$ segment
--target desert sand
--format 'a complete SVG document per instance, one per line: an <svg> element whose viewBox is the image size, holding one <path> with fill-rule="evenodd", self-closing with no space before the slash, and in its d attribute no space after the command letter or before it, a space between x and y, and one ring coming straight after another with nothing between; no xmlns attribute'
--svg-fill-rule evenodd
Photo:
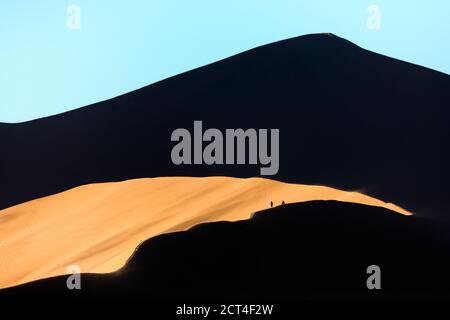
<svg viewBox="0 0 450 320"><path fill-rule="evenodd" d="M92 184L78 187L58 194L20 204L0 211L0 288L10 287L43 278L66 274L68 265L78 265L83 273L106 273L116 271L122 267L142 241L160 234L185 230L202 223L218 221L236 221L250 218L254 212L269 208L271 200L276 207L283 201L289 203L316 200L335 200L384 207L401 214L409 215L411 213L399 207L357 192L347 192L328 187L284 183L261 178L244 179L224 177L193 178L189 177L164 177L128 180L121 182Z"/></svg>

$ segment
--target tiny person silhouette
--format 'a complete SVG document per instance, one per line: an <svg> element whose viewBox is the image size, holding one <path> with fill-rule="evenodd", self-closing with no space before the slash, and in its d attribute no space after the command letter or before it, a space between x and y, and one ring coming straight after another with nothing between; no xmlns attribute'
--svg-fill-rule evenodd
<svg viewBox="0 0 450 320"><path fill-rule="evenodd" d="M270 204L271 207L273 207L273 201L271 201Z"/></svg>
<svg viewBox="0 0 450 320"><path fill-rule="evenodd" d="M285 201L283 199L282 204L283 205L285 205Z"/></svg>

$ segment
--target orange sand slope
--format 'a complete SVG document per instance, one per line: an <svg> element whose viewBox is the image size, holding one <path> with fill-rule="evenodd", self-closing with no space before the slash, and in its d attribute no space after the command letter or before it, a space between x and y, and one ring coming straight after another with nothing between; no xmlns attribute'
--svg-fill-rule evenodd
<svg viewBox="0 0 450 320"><path fill-rule="evenodd" d="M201 223L225 220L232 221L247 219L255 212L270 207L270 200L277 206L283 200L288 203L315 200L337 200L384 207L406 215L410 213L392 204L387 204L377 199L355 192L346 192L327 187L291 184L260 178L243 179L224 177L193 178L189 177L163 177L165 178L138 179L115 183L106 183L86 185L58 194L25 203L0 211L0 288L12 286L38 279L65 274L68 266L75 264L81 268L81 272L100 273L112 272L122 267L138 245L143 241L159 234L184 230Z"/></svg>

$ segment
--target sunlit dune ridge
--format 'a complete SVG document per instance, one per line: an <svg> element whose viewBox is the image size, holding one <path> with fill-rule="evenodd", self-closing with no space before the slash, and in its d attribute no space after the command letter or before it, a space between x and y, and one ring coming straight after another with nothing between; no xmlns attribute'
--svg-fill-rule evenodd
<svg viewBox="0 0 450 320"><path fill-rule="evenodd" d="M315 200L336 200L384 207L402 214L411 214L401 208L357 192L347 192L327 187L284 183L261 178L252 178L244 179L225 177L194 178L190 177L164 177L129 180L122 182L93 184L82 186L57 194L25 203L0 211L0 287L8 287L43 278L65 274L68 265L78 265L82 272L97 273L105 273L115 271L124 265L135 249L142 241L160 234L184 230L201 223L226 220L231 221L247 219L255 212L270 207L271 200L277 207L283 200L287 203Z"/></svg>

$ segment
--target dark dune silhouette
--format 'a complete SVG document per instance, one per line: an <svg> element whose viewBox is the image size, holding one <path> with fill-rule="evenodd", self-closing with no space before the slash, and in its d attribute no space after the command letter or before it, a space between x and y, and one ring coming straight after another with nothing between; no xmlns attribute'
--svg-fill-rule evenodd
<svg viewBox="0 0 450 320"><path fill-rule="evenodd" d="M116 273L104 275L84 274L81 279L82 290L66 290L66 276L41 280L9 289L0 290L0 299L26 298L45 299L51 298L110 299L230 299L374 299L435 298L448 297L450 257L450 238L442 225L433 223L423 218L402 216L382 208L332 201L313 201L304 203L288 204L257 213L252 219L235 222L221 222L199 225L187 231L163 235L148 240L140 246L124 268ZM381 269L381 290L367 290L366 281L369 276L366 272L369 265L378 265Z"/></svg>
<svg viewBox="0 0 450 320"><path fill-rule="evenodd" d="M206 128L280 128L280 170L274 179L290 182L331 186L346 190L356 190L399 205L417 214L446 217L450 209L449 130L450 77L445 74L370 52L334 35L316 34L282 41L254 49L198 69L170 78L116 98L62 114L25 123L0 125L0 204L2 208L92 182L120 181L131 178L167 176L207 176L218 175L247 177L259 175L259 166L209 166L205 165L177 166L170 161L171 133L175 128L192 128L193 120L202 120Z"/></svg>

